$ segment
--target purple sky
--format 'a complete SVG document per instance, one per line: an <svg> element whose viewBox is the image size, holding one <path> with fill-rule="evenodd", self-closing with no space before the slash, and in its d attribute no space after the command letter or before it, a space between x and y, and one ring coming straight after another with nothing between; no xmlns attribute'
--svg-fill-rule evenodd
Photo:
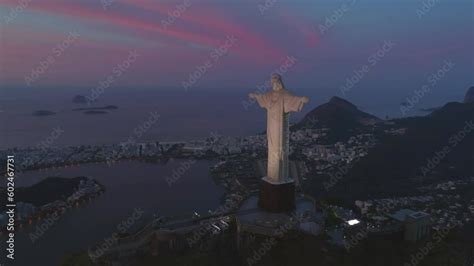
<svg viewBox="0 0 474 266"><path fill-rule="evenodd" d="M228 90L252 90L269 78L270 73L283 64L289 55L297 59L284 75L286 83L292 88L333 88L338 91L354 73L368 63L369 58L381 48L386 40L396 44L378 60L351 90L367 93L383 90L410 92L427 82L427 77L442 68L446 60L454 62L455 66L437 84L450 90L463 91L473 84L474 62L474 5L472 0L350 0L346 1L314 0L203 0L156 1L148 0L57 0L2 0L0 6L0 86L46 88L71 86L95 89L111 75L110 88L148 88L159 89L172 88L183 89L183 81L188 83L192 89L208 88ZM228 50L217 56L213 51L220 47ZM201 68L200 77L194 80L189 77ZM137 57L129 57L131 51L138 53ZM168 15L175 10L176 18ZM69 45L59 49L61 43ZM426 3L435 4L423 8ZM332 22L325 21L332 16Z"/></svg>

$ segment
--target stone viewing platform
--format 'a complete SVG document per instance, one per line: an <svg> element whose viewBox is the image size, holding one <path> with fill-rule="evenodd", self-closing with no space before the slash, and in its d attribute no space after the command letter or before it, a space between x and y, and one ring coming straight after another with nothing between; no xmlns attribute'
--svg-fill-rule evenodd
<svg viewBox="0 0 474 266"><path fill-rule="evenodd" d="M299 231L318 236L324 227L325 213L316 207L314 199L305 195L297 195L295 202L295 206L294 210L286 212L271 212L258 208L258 198L254 196L247 199L235 214L237 227L237 242L239 246L245 246L254 236L266 237L283 238L288 231Z"/></svg>

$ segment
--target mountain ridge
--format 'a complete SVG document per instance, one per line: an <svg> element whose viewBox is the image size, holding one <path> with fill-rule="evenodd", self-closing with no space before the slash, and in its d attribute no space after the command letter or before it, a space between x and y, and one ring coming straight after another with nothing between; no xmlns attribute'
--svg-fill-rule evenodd
<svg viewBox="0 0 474 266"><path fill-rule="evenodd" d="M292 126L291 130L327 128L330 130L329 134L328 141L335 142L345 139L356 133L359 129L374 125L384 120L368 113L364 112L357 108L357 106L345 99L335 96L328 101L328 102L318 106L313 109L306 114L301 121Z"/></svg>
<svg viewBox="0 0 474 266"><path fill-rule="evenodd" d="M368 155L356 163L342 180L336 189L338 195L350 201L370 197L382 197L397 194L410 194L418 186L429 179L442 180L453 176L466 177L474 175L474 138L474 103L467 103L451 102L446 104L441 108L426 116L405 118L394 121L398 127L406 128L406 134L397 136L386 136L370 151Z"/></svg>

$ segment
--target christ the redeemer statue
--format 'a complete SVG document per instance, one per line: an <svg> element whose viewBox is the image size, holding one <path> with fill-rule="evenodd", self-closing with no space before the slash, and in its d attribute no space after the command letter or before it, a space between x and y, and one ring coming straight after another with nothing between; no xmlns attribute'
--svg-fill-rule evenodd
<svg viewBox="0 0 474 266"><path fill-rule="evenodd" d="M309 97L303 97L295 96L285 89L281 76L277 74L273 74L271 78L271 83L273 87L273 91L262 94L249 93L249 97L255 99L261 107L267 109L267 129L268 153L267 176L263 178L263 181L272 185L278 185L292 183L292 179L289 175L288 167L289 165L288 157L289 151L289 114L292 112L298 112L302 110L303 105L309 102ZM275 190L274 188L269 188L270 191ZM270 198L275 197L275 195L271 195ZM265 191L265 188L260 189ZM277 188L277 191L282 190Z"/></svg>

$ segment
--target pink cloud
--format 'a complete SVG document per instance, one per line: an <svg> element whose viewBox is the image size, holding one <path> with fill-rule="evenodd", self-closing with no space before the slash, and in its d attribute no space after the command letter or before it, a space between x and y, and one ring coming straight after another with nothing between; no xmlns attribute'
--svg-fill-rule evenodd
<svg viewBox="0 0 474 266"><path fill-rule="evenodd" d="M279 15L286 24L292 28L297 30L303 38L305 43L308 48L313 48L317 46L320 42L320 37L317 32L315 27L309 22L304 20L302 17L295 15L291 14L289 10L285 10L284 12L279 12Z"/></svg>
<svg viewBox="0 0 474 266"><path fill-rule="evenodd" d="M236 36L240 42L244 43L244 47L252 49L245 49L246 51L271 57L272 58L279 59L285 57L285 54L277 48L270 44L255 33L245 29L240 25L238 24L223 18L216 12L208 8L205 13L196 14L196 11L187 10L183 12L180 12L180 17L176 18L177 20L181 19L190 22L196 23L205 26L209 29L218 29L224 34ZM148 10L158 12L166 16L176 8L176 7L146 0L123 0L122 3Z"/></svg>
<svg viewBox="0 0 474 266"><path fill-rule="evenodd" d="M72 4L44 2L36 2L27 9L57 14L65 16L70 16L82 19L92 19L99 22L108 23L112 26L123 27L132 30L143 30L156 32L164 35L182 40L209 46L215 46L219 44L219 40L198 34L172 29L165 29L154 23L141 20L114 13L110 11L105 12L101 10L96 10L84 7L76 4ZM1 4L13 7L17 5L17 1L7 0Z"/></svg>
<svg viewBox="0 0 474 266"><path fill-rule="evenodd" d="M259 55L266 58L270 57L277 60L285 56L285 54L267 43L260 37L244 29L239 25L221 18L216 13L202 14L194 14L190 12L184 12L182 16L184 20L206 26L206 29L213 30L220 30L219 34L221 37L212 37L207 34L197 33L187 30L181 30L176 27L163 27L158 23L144 20L140 18L136 18L114 12L110 10L106 11L93 9L75 3L73 4L69 3L35 2L28 7L28 9L81 19L91 19L95 21L103 23L109 26L130 30L136 33L136 31L155 32L168 37L209 47L215 48L221 46L226 35L233 35L237 37L239 43L230 50L235 51L249 59L254 59ZM141 0L133 1L125 0L124 3L165 14L169 11L174 9L164 5ZM16 6L18 2L11 0L6 0L1 4L12 7Z"/></svg>

